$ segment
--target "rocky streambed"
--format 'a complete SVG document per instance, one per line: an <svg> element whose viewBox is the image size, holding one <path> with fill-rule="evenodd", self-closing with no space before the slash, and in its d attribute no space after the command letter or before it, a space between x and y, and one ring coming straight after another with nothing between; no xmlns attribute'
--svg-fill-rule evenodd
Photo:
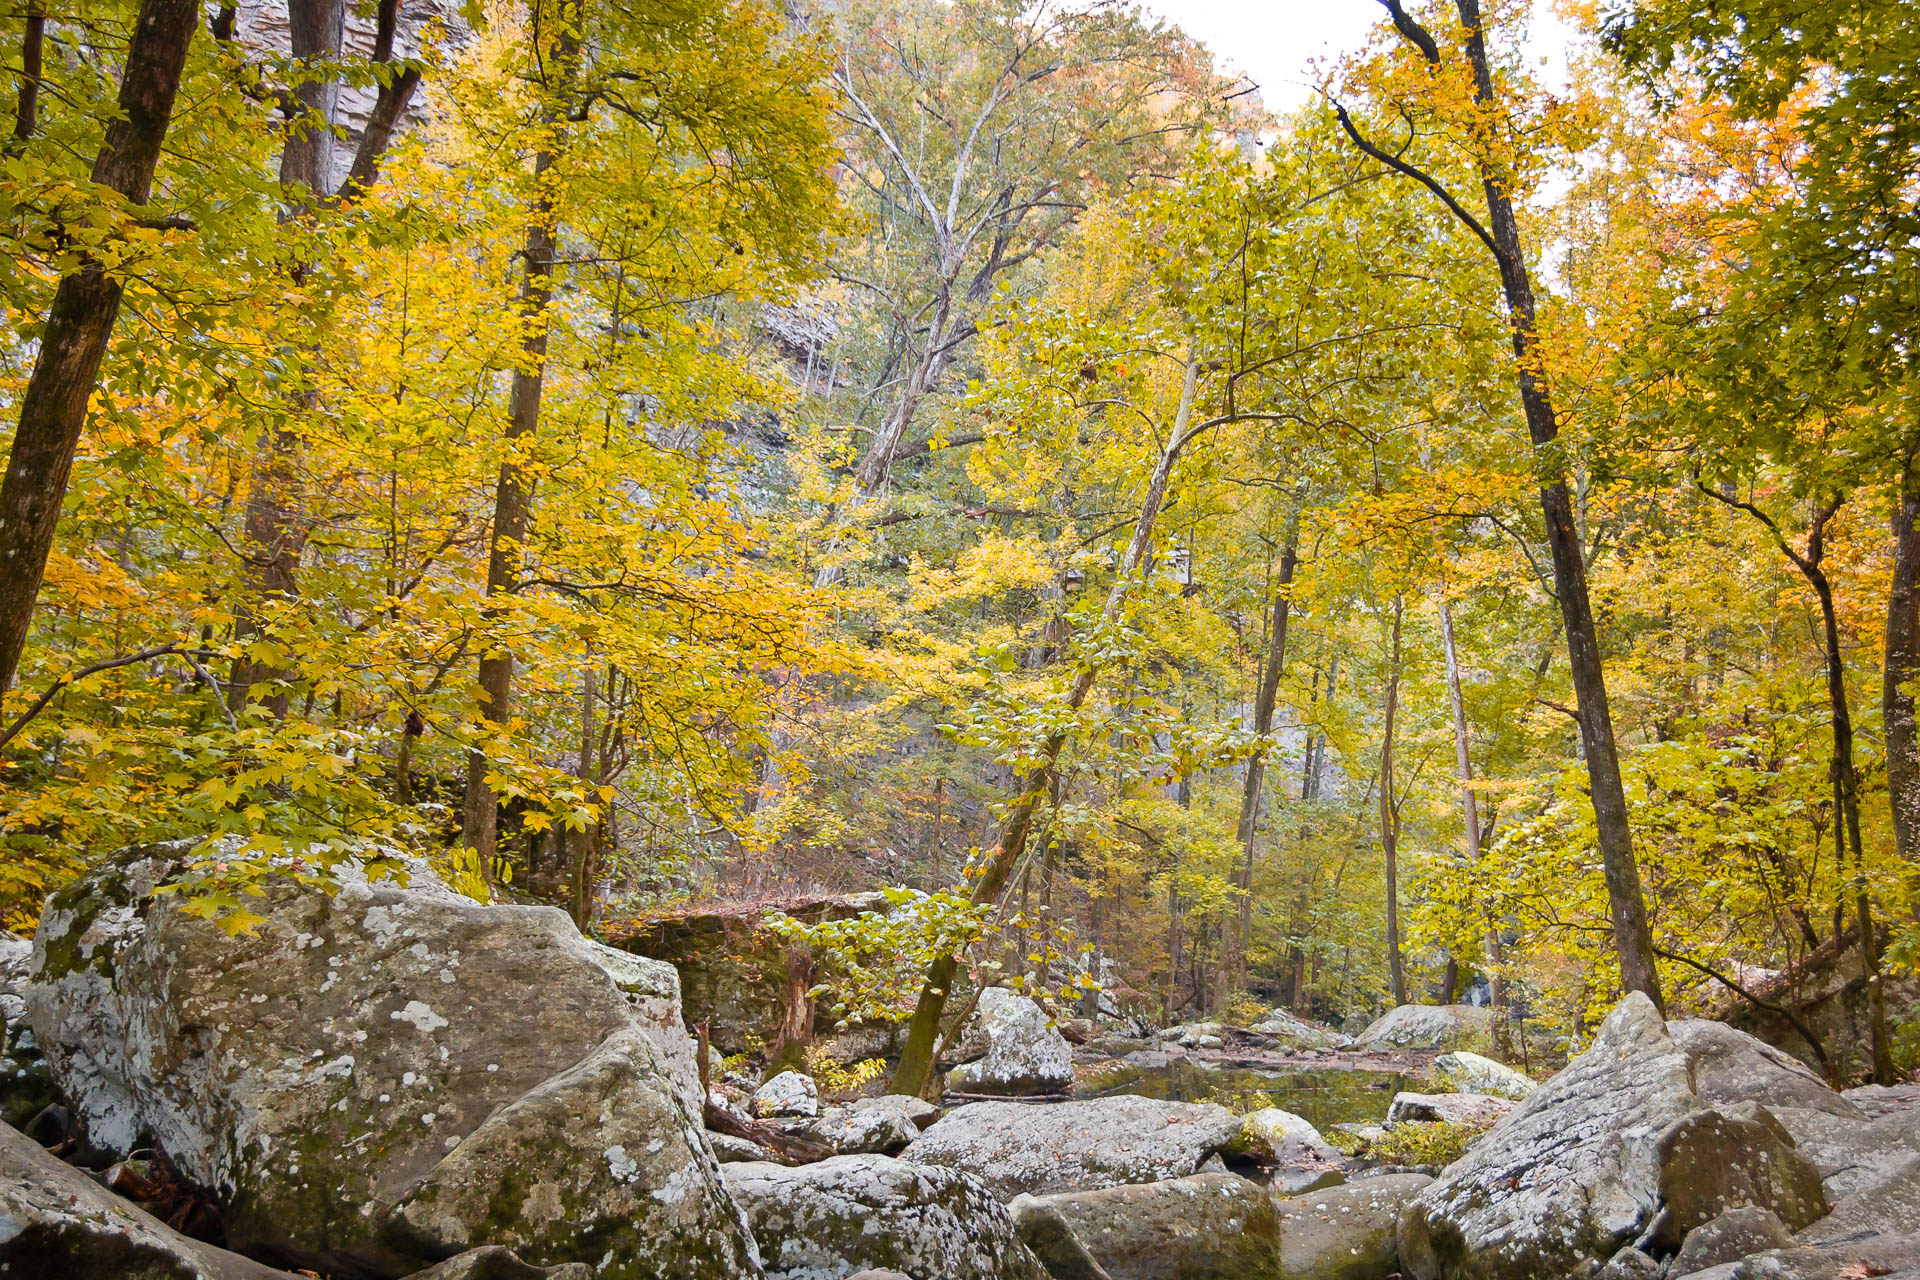
<svg viewBox="0 0 1920 1280"><path fill-rule="evenodd" d="M332 897L288 878L268 883L259 929L237 938L150 890L179 868L183 848L131 849L50 900L35 940L0 943L9 1127L0 1127L0 1275L84 1280L266 1280L304 1274L351 1280L561 1280L731 1277L830 1280L879 1270L915 1280L1112 1280L1658 1277L1740 1280L1920 1275L1920 1087L1834 1093L1795 1060L1717 1022L1666 1021L1639 996L1621 1002L1580 1057L1540 1085L1471 1051L1474 1016L1457 1010L1396 1009L1352 1045L1303 1043L1328 1032L1278 1016L1252 1029L1197 1027L1102 1040L1102 1027L1056 1027L1013 992L982 996L981 1015L949 1078L958 1106L895 1098L826 1100L798 1073L704 1090L672 968L583 940L561 911L468 902L416 867L406 884L353 878ZM1479 1135L1431 1169L1402 1171L1339 1139L1388 1129Z"/></svg>

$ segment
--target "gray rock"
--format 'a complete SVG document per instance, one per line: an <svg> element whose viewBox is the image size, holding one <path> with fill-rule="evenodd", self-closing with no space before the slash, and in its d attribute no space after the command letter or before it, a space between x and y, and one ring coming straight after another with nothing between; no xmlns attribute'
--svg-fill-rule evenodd
<svg viewBox="0 0 1920 1280"><path fill-rule="evenodd" d="M1730 1280L1864 1280L1871 1276L1887 1280L1916 1280L1920 1275L1920 1235L1881 1234L1845 1244L1772 1250L1745 1258L1730 1268Z"/></svg>
<svg viewBox="0 0 1920 1280"><path fill-rule="evenodd" d="M1889 1086L1867 1085L1844 1091L1840 1096L1871 1119L1920 1111L1920 1082Z"/></svg>
<svg viewBox="0 0 1920 1280"><path fill-rule="evenodd" d="M1920 1154L1920 1119L1897 1111L1877 1119L1850 1119L1825 1111L1783 1107L1769 1109L1792 1136L1799 1152L1813 1162L1821 1174L1826 1198L1832 1202L1882 1181Z"/></svg>
<svg viewBox="0 0 1920 1280"><path fill-rule="evenodd" d="M1403 1005L1391 1010L1366 1028L1354 1041L1356 1047L1371 1049L1409 1048L1414 1049L1484 1049L1492 1044L1493 1015L1490 1009L1465 1005L1428 1006Z"/></svg>
<svg viewBox="0 0 1920 1280"><path fill-rule="evenodd" d="M1396 1225L1404 1207L1434 1180L1425 1174L1386 1174L1301 1196L1275 1198L1278 1237L1276 1280L1375 1280L1394 1271L1397 1254Z"/></svg>
<svg viewBox="0 0 1920 1280"><path fill-rule="evenodd" d="M1270 1275L1275 1264L1276 1222L1272 1201L1265 1188L1229 1173L1206 1173L1178 1179L1039 1197L1045 1209L1060 1220L1112 1280L1227 1280Z"/></svg>
<svg viewBox="0 0 1920 1280"><path fill-rule="evenodd" d="M293 1275L183 1236L52 1156L14 1129L0 1124L0 1275L66 1280L294 1280Z"/></svg>
<svg viewBox="0 0 1920 1280"><path fill-rule="evenodd" d="M1537 1087L1537 1083L1526 1075L1494 1060L1465 1050L1442 1055L1434 1061L1434 1076L1452 1092L1492 1096L1517 1101L1525 1100Z"/></svg>
<svg viewBox="0 0 1920 1280"><path fill-rule="evenodd" d="M1010 1096L1021 1096L1066 1092L1073 1084L1072 1048L1035 1001L1004 988L983 989L974 1014L975 1025L986 1035L986 1049L977 1059L954 1068L948 1075L948 1087L956 1092Z"/></svg>
<svg viewBox="0 0 1920 1280"><path fill-rule="evenodd" d="M1694 1074L1695 1090L1703 1106L1713 1108L1744 1102L1758 1102L1771 1109L1784 1107L1818 1110L1853 1119L1865 1119L1865 1114L1845 1096L1832 1090L1821 1078L1794 1057L1746 1033L1719 1022L1690 1018L1669 1023L1669 1033L1687 1056Z"/></svg>
<svg viewBox="0 0 1920 1280"><path fill-rule="evenodd" d="M1123 1060L1128 1063L1143 1070L1156 1070L1165 1069L1172 1060L1167 1053L1155 1050L1134 1050L1126 1053Z"/></svg>
<svg viewBox="0 0 1920 1280"><path fill-rule="evenodd" d="M981 1182L956 1170L915 1165L883 1156L838 1156L799 1168L768 1164L731 1164L724 1167L728 1184L748 1215L769 1280L834 1280L867 1269L895 1269L921 1280L1047 1280L1045 1271L1017 1235L1007 1212Z"/></svg>
<svg viewBox="0 0 1920 1280"><path fill-rule="evenodd" d="M1055 1197L1039 1197L1023 1194L1013 1198L1006 1206L1022 1241L1028 1246L1053 1280L1111 1280L1108 1274L1077 1236L1053 1201Z"/></svg>
<svg viewBox="0 0 1920 1280"><path fill-rule="evenodd" d="M945 1115L902 1153L905 1160L966 1170L979 1176L1004 1200L1016 1195L1088 1190L1181 1177L1194 1173L1210 1155L1226 1149L1239 1133L1240 1122L1232 1113L1217 1105L1164 1102L1131 1094L1039 1106L1009 1102L982 1102L959 1107Z"/></svg>
<svg viewBox="0 0 1920 1280"><path fill-rule="evenodd" d="M1800 1233L1796 1238L1803 1244L1838 1244L1878 1234L1920 1233L1920 1157L1896 1168L1886 1177L1835 1202L1829 1214Z"/></svg>
<svg viewBox="0 0 1920 1280"><path fill-rule="evenodd" d="M1427 1094L1402 1091L1394 1096L1386 1117L1388 1126L1411 1122L1445 1123L1489 1128L1514 1110L1517 1104L1510 1099L1488 1095L1467 1093Z"/></svg>
<svg viewBox="0 0 1920 1280"><path fill-rule="evenodd" d="M1594 1280L1658 1280L1664 1272L1661 1264L1648 1254L1635 1247L1629 1246L1619 1250L1595 1273Z"/></svg>
<svg viewBox="0 0 1920 1280"><path fill-rule="evenodd" d="M811 1118L820 1116L820 1105L816 1083L811 1077L799 1072L790 1070L781 1072L765 1082L753 1095L750 1102L750 1111L757 1117L793 1116Z"/></svg>
<svg viewBox="0 0 1920 1280"><path fill-rule="evenodd" d="M1351 1045L1353 1041L1351 1037L1307 1021L1282 1008L1275 1008L1248 1029L1254 1033L1272 1039L1280 1047L1304 1050L1332 1049Z"/></svg>
<svg viewBox="0 0 1920 1280"><path fill-rule="evenodd" d="M874 1097L857 1099L848 1104L848 1109L854 1113L898 1115L906 1119L919 1130L924 1130L937 1121L941 1113L939 1108L921 1098L899 1094L885 1094Z"/></svg>
<svg viewBox="0 0 1920 1280"><path fill-rule="evenodd" d="M58 1092L26 1016L25 991L30 974L32 943L7 932L0 932L0 1122L21 1128L45 1107L58 1101Z"/></svg>
<svg viewBox="0 0 1920 1280"><path fill-rule="evenodd" d="M1730 1210L1688 1232L1670 1268L1672 1275L1684 1276L1716 1266L1737 1261L1751 1254L1788 1247L1792 1244L1791 1231L1777 1215L1764 1208L1744 1207Z"/></svg>
<svg viewBox="0 0 1920 1280"><path fill-rule="evenodd" d="M592 1280L593 1270L586 1263L569 1263L554 1267L541 1267L523 1262L512 1252L498 1246L486 1246L468 1251L428 1269L409 1276L406 1280Z"/></svg>
<svg viewBox="0 0 1920 1280"><path fill-rule="evenodd" d="M723 1163L770 1161L774 1158L771 1153L751 1140L724 1133L710 1132L705 1136L717 1159Z"/></svg>
<svg viewBox="0 0 1920 1280"><path fill-rule="evenodd" d="M1685 1056L1669 1036L1653 1002L1638 993L1627 995L1602 1022L1591 1047L1540 1088L1409 1205L1401 1224L1401 1263L1420 1279L1520 1280L1568 1274L1611 1256L1639 1235L1657 1209L1659 1192L1658 1136L1670 1123L1698 1109Z"/></svg>
<svg viewBox="0 0 1920 1280"><path fill-rule="evenodd" d="M1795 1149L1790 1135L1765 1108L1751 1102L1721 1111L1702 1110L1674 1121L1659 1135L1660 1191L1664 1206L1658 1238L1667 1247L1677 1247L1688 1233L1732 1209L1748 1207L1770 1210L1796 1232L1824 1215L1826 1207L1818 1169Z"/></svg>
<svg viewBox="0 0 1920 1280"><path fill-rule="evenodd" d="M1243 1116L1240 1132L1231 1149L1233 1153L1271 1167L1274 1189L1286 1195L1338 1184L1345 1179L1345 1158L1327 1142L1310 1122L1292 1113L1276 1108L1264 1108Z"/></svg>
<svg viewBox="0 0 1920 1280"><path fill-rule="evenodd" d="M846 1280L915 1280L899 1271L879 1269L871 1269L855 1273Z"/></svg>
<svg viewBox="0 0 1920 1280"><path fill-rule="evenodd" d="M920 1131L914 1121L897 1109L862 1109L854 1107L826 1106L817 1119L782 1127L826 1145L837 1154L896 1154L919 1137Z"/></svg>
<svg viewBox="0 0 1920 1280"><path fill-rule="evenodd" d="M347 871L335 895L276 876L248 906L264 918L249 936L185 914L180 896L148 893L181 867L187 845L127 850L48 900L36 939L28 1010L46 1057L96 1145L123 1155L139 1135L150 1134L187 1178L218 1196L228 1243L319 1271L404 1273L480 1244L504 1244L533 1264L592 1261L603 1278L651 1276L669 1260L687 1276L731 1277L750 1272L752 1243L702 1136L692 1042L678 1022L671 968L587 943L557 908L481 905L447 890L424 864L412 864L408 885Z"/></svg>

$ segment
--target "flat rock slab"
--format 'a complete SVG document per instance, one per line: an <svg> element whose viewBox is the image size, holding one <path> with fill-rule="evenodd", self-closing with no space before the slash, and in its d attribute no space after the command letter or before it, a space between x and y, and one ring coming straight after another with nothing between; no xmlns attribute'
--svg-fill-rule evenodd
<svg viewBox="0 0 1920 1280"><path fill-rule="evenodd" d="M1375 1280L1394 1272L1397 1255L1396 1225L1405 1206L1434 1180L1425 1174L1390 1174L1366 1178L1345 1185L1303 1195L1275 1199L1278 1238L1275 1280Z"/></svg>
<svg viewBox="0 0 1920 1280"><path fill-rule="evenodd" d="M293 1275L183 1236L51 1155L10 1127L0 1125L0 1275L49 1280L293 1280Z"/></svg>
<svg viewBox="0 0 1920 1280"><path fill-rule="evenodd" d="M1712 1108L1754 1101L1772 1109L1783 1107L1818 1110L1850 1119L1869 1118L1850 1096L1835 1091L1798 1059L1736 1028L1711 1020L1691 1019L1669 1022L1669 1033L1688 1058L1694 1074L1695 1091L1703 1106Z"/></svg>
<svg viewBox="0 0 1920 1280"><path fill-rule="evenodd" d="M1056 1216L1111 1280L1240 1280L1271 1275L1275 1262L1275 1211L1267 1189L1230 1173L1207 1173L1166 1181L1023 1199L1023 1214L1048 1213Z"/></svg>
<svg viewBox="0 0 1920 1280"><path fill-rule="evenodd" d="M1796 1238L1802 1244L1839 1244L1881 1234L1896 1235L1920 1232L1920 1157L1897 1167L1884 1178L1835 1202L1830 1213L1800 1233Z"/></svg>
<svg viewBox="0 0 1920 1280"><path fill-rule="evenodd" d="M898 1270L918 1280L1048 1280L1045 1270L1020 1239L1006 1209L981 1182L956 1170L916 1165L879 1155L848 1155L796 1167L751 1163L725 1165L727 1183L749 1218L769 1280L817 1280L870 1270Z"/></svg>
<svg viewBox="0 0 1920 1280"><path fill-rule="evenodd" d="M1814 1163L1822 1177L1825 1196L1831 1203L1886 1180L1908 1162L1920 1157L1920 1117L1897 1112L1873 1119L1852 1119L1826 1111L1781 1107L1768 1109L1793 1138L1798 1151Z"/></svg>
<svg viewBox="0 0 1920 1280"><path fill-rule="evenodd" d="M1602 1022L1590 1048L1542 1086L1410 1204L1401 1224L1401 1260L1419 1280L1526 1280L1571 1274L1595 1260L1605 1260L1639 1235L1659 1206L1658 1136L1667 1126L1699 1108L1686 1055L1672 1039L1650 999L1630 993Z"/></svg>
<svg viewBox="0 0 1920 1280"><path fill-rule="evenodd" d="M984 1101L963 1106L946 1114L901 1154L906 1161L961 1169L981 1178L999 1197L1089 1190L1193 1175L1208 1157L1227 1148L1240 1132L1240 1119L1217 1105L1165 1102L1132 1095L1118 1096L1041 1105Z"/></svg>

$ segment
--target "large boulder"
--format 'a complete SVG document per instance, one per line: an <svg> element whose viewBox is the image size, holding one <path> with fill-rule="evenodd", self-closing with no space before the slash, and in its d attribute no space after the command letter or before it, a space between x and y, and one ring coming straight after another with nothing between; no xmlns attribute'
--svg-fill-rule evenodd
<svg viewBox="0 0 1920 1280"><path fill-rule="evenodd" d="M1877 1119L1850 1119L1829 1111L1784 1107L1768 1108L1793 1139L1797 1150L1814 1164L1821 1174L1826 1199L1833 1202L1887 1179L1908 1162L1920 1157L1920 1126L1915 1117L1896 1112Z"/></svg>
<svg viewBox="0 0 1920 1280"><path fill-rule="evenodd" d="M1715 1266L1738 1261L1749 1255L1792 1246L1791 1233L1778 1216L1763 1208L1744 1207L1730 1210L1700 1225L1687 1234L1669 1269L1673 1276L1686 1276Z"/></svg>
<svg viewBox="0 0 1920 1280"><path fill-rule="evenodd" d="M1850 1119L1865 1119L1865 1114L1795 1057L1725 1023L1699 1019L1669 1022L1669 1033L1685 1054L1694 1073L1695 1092L1706 1108L1754 1101L1772 1109L1784 1107L1817 1110Z"/></svg>
<svg viewBox="0 0 1920 1280"><path fill-rule="evenodd" d="M590 1261L603 1279L656 1276L664 1267L691 1278L753 1275L753 1242L704 1141L692 1045L679 1023L671 969L585 942L564 912L545 907L483 906L446 889L423 864L412 864L405 885L347 870L333 895L286 875L270 875L247 906L263 919L241 936L187 913L182 896L151 891L183 868L186 846L152 846L122 853L48 900L36 940L28 1006L38 1040L94 1144L120 1154L149 1134L185 1176L219 1198L228 1244L252 1254L322 1272L398 1274L479 1245L503 1244L534 1265Z"/></svg>
<svg viewBox="0 0 1920 1280"><path fill-rule="evenodd" d="M1005 1200L1017 1195L1087 1190L1182 1177L1196 1172L1208 1157L1229 1147L1240 1131L1240 1120L1222 1106L1158 1101L1132 1094L1039 1106L1005 1101L967 1104L946 1114L903 1152L903 1160L967 1170L980 1178Z"/></svg>
<svg viewBox="0 0 1920 1280"><path fill-rule="evenodd" d="M727 1183L749 1217L770 1280L838 1280L867 1269L894 1269L920 1280L1047 1280L1046 1272L1019 1238L1005 1208L978 1180L956 1170L916 1165L879 1155L849 1155L795 1168L762 1162L725 1165Z"/></svg>
<svg viewBox="0 0 1920 1280"><path fill-rule="evenodd" d="M901 1107L878 1105L883 1099L861 1099L847 1106L829 1105L815 1119L775 1124L783 1131L818 1142L838 1154L896 1154L916 1139L921 1131L914 1119ZM917 1099L901 1099L905 1101L921 1102Z"/></svg>
<svg viewBox="0 0 1920 1280"><path fill-rule="evenodd" d="M1278 1108L1262 1108L1242 1117L1240 1133L1231 1147L1231 1153L1268 1167L1274 1189L1289 1194L1335 1184L1344 1181L1346 1162L1340 1151L1330 1145L1311 1123L1299 1116Z"/></svg>
<svg viewBox="0 0 1920 1280"><path fill-rule="evenodd" d="M1274 1008L1247 1029L1253 1033L1273 1041L1276 1047L1294 1049L1330 1049L1347 1047L1353 1043L1353 1038L1302 1019L1282 1008Z"/></svg>
<svg viewBox="0 0 1920 1280"><path fill-rule="evenodd" d="M1493 1012L1488 1008L1466 1005L1425 1006L1421 1005L1401 1005L1391 1010L1366 1028L1355 1040L1355 1046L1371 1049L1483 1049L1491 1046L1493 1036Z"/></svg>
<svg viewBox="0 0 1920 1280"><path fill-rule="evenodd" d="M820 1116L820 1104L816 1082L808 1075L792 1070L780 1072L765 1082L753 1095L750 1104L752 1114L761 1118L793 1116L810 1118Z"/></svg>
<svg viewBox="0 0 1920 1280"><path fill-rule="evenodd" d="M1658 1137L1671 1123L1699 1109L1685 1054L1670 1037L1656 1007L1643 994L1630 994L1603 1020L1591 1047L1543 1085L1409 1205L1401 1223L1401 1263L1421 1280L1521 1280L1572 1273L1595 1260L1604 1260L1638 1236L1659 1207Z"/></svg>
<svg viewBox="0 0 1920 1280"><path fill-rule="evenodd" d="M1444 1054L1434 1060L1433 1071L1436 1079L1446 1086L1446 1091L1464 1094L1488 1095L1522 1102L1537 1089L1537 1083L1525 1074L1487 1057L1463 1050Z"/></svg>
<svg viewBox="0 0 1920 1280"><path fill-rule="evenodd" d="M47 1153L12 1128L0 1124L0 1275L65 1280L294 1280L293 1275L184 1236Z"/></svg>
<svg viewBox="0 0 1920 1280"><path fill-rule="evenodd" d="M946 1084L954 1092L1003 1096L1019 1096L1067 1092L1073 1085L1072 1048L1040 1007L1029 998L997 986L981 991L973 1021L986 1040L982 1055L953 1069Z"/></svg>
<svg viewBox="0 0 1920 1280"><path fill-rule="evenodd" d="M1275 1213L1269 1193L1258 1185L1229 1173L1207 1173L1173 1180L1021 1199L1019 1213L1023 1219L1049 1214L1062 1224L1112 1280L1240 1280L1271 1275L1275 1262Z"/></svg>
<svg viewBox="0 0 1920 1280"><path fill-rule="evenodd" d="M1799 1233L1797 1239L1806 1245L1840 1244L1881 1234L1903 1234L1920 1233L1920 1157L1899 1167L1884 1178L1835 1202L1830 1213Z"/></svg>
<svg viewBox="0 0 1920 1280"><path fill-rule="evenodd" d="M1656 1235L1659 1244L1676 1249L1690 1232L1730 1210L1744 1208L1768 1209L1792 1231L1808 1226L1827 1212L1818 1169L1796 1150L1790 1135L1766 1109L1753 1102L1718 1110L1702 1110L1675 1120L1657 1139L1662 1203Z"/></svg>
<svg viewBox="0 0 1920 1280"><path fill-rule="evenodd" d="M1507 1098L1483 1094L1464 1093L1429 1094L1402 1091L1396 1094L1390 1104L1386 1119L1388 1126L1411 1122L1456 1124L1480 1128L1489 1128L1514 1110L1516 1103Z"/></svg>
<svg viewBox="0 0 1920 1280"><path fill-rule="evenodd" d="M0 932L0 1123L23 1128L40 1110L57 1101L57 1091L26 1016L25 992L31 969L32 943L9 932Z"/></svg>
<svg viewBox="0 0 1920 1280"><path fill-rule="evenodd" d="M1275 1280L1377 1280L1394 1272L1397 1254L1397 1224L1405 1206L1434 1180L1425 1174L1384 1174L1309 1194L1275 1199L1278 1244Z"/></svg>

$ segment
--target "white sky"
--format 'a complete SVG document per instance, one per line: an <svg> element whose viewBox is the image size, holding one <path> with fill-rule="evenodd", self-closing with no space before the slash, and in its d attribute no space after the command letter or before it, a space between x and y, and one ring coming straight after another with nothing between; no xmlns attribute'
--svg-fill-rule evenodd
<svg viewBox="0 0 1920 1280"><path fill-rule="evenodd" d="M1270 109L1286 110L1310 98L1315 78L1311 64L1316 59L1329 63L1362 45L1371 26L1386 16L1378 0L1141 0L1147 11L1172 21L1213 50L1223 71L1247 74L1260 85L1264 101ZM1571 33L1542 4L1536 4L1529 53L1549 60L1547 79L1564 83L1565 48Z"/></svg>

